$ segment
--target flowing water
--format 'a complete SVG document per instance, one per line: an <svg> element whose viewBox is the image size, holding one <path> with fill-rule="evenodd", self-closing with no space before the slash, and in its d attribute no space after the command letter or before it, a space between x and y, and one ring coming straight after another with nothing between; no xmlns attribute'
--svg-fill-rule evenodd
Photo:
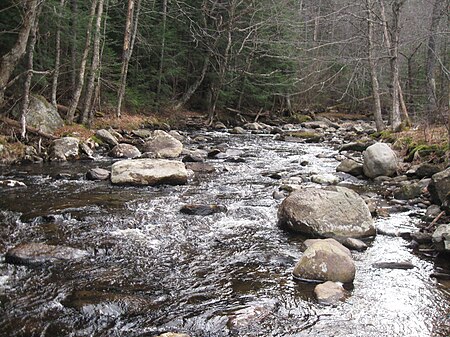
<svg viewBox="0 0 450 337"><path fill-rule="evenodd" d="M300 248L303 238L278 229L276 213L280 202L271 196L281 182L269 177L270 173L293 176L307 172L333 173L338 163L332 158L316 158L317 154L331 155L334 151L326 146L273 141L271 137L254 135L234 136L224 133L205 133L210 147L224 142L245 161L240 163L221 160L209 160L218 169L214 174L197 174L186 186L130 187L111 186L108 182L84 181L83 175L89 167L112 165L109 160L33 166L1 167L0 179L11 178L25 182L28 188L1 189L0 212L0 250L2 254L21 242L39 242L69 246L87 250L91 256L80 260L30 267L0 263L0 336L155 336L166 331L183 332L193 336L445 336L450 334L449 309L449 283L441 283L430 277L434 267L433 261L415 256L402 238L378 235L365 252L353 254L358 270L347 301L334 306L322 306L313 297L314 285L295 281L290 273L301 254ZM229 211L208 216L184 215L179 210L184 204L223 204ZM412 230L418 221L407 213L399 213L378 222L393 227ZM409 270L374 269L371 265L377 261L411 261L417 267ZM63 179L56 179L57 173L70 173ZM310 165L300 166L302 161L308 161Z"/></svg>

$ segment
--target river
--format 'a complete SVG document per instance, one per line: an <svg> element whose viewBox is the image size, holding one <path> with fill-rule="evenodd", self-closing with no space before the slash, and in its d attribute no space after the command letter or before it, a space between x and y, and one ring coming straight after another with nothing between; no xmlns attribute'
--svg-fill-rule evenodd
<svg viewBox="0 0 450 337"><path fill-rule="evenodd" d="M270 177L273 172L285 177L311 173L333 173L338 163L331 155L336 152L326 144L306 144L277 141L266 135L234 135L218 132L204 132L209 147L224 143L239 160L212 159L207 161L216 167L216 173L195 175L185 186L131 187L113 186L109 183L88 181L82 177L91 166L110 167L112 159L63 163L46 163L41 165L1 167L0 179L16 179L24 182L28 188L2 188L0 204L0 248L2 254L21 242L39 242L69 246L87 250L90 256L81 260L31 267L0 263L0 336L155 336L166 331L186 333L192 337L219 336L446 336L450 335L450 283L429 278L435 267L433 259L415 255L402 238L378 235L365 252L353 252L357 273L348 298L338 305L326 306L317 303L313 294L314 285L294 280L291 273L296 262L302 254L300 248L303 238L277 228L277 209L281 201L272 197L281 181ZM375 224L413 231L419 220L407 212L376 220ZM179 209L186 204L213 204L227 206L227 212L204 216L183 215ZM410 261L416 267L409 270L375 269L372 264L381 261ZM352 184L363 185L363 181L352 178Z"/></svg>

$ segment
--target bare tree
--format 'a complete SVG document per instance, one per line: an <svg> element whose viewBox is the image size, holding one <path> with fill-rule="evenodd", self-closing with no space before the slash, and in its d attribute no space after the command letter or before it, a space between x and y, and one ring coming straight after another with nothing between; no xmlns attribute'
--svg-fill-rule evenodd
<svg viewBox="0 0 450 337"><path fill-rule="evenodd" d="M91 34L93 21L98 2L98 0L93 0L91 6L89 16L89 20L86 32L86 37L84 50L82 56L80 67L78 74L78 79L74 94L73 95L72 101L67 114L67 122L72 124L74 119L76 110L80 99L85 80L85 74L87 61L90 49L91 41Z"/></svg>
<svg viewBox="0 0 450 337"><path fill-rule="evenodd" d="M127 76L129 63L132 55L134 44L136 39L138 24L140 8L141 1L137 0L137 6L136 14L134 14L135 2L134 0L128 0L127 15L125 27L123 47L122 60L122 64L121 73L118 92L118 100L116 114L119 118L121 114L122 103L125 93Z"/></svg>
<svg viewBox="0 0 450 337"><path fill-rule="evenodd" d="M81 118L81 123L87 124L91 108L92 110L92 99L94 92L94 87L97 73L99 69L100 63L100 50L101 30L102 16L103 14L104 0L99 0L98 4L97 13L94 36L93 47L93 51L92 62L87 86L85 96L85 100Z"/></svg>
<svg viewBox="0 0 450 337"><path fill-rule="evenodd" d="M383 27L386 46L388 50L391 70L391 94L392 104L390 114L390 118L391 126L394 131L398 131L401 127L400 103L399 98L399 63L398 59L399 53L398 49L399 47L399 38L400 30L399 21L401 8L405 1L406 0L394 0L392 3L392 24L389 30L388 23L385 12L384 0L379 0L381 8L381 16Z"/></svg>
<svg viewBox="0 0 450 337"><path fill-rule="evenodd" d="M56 108L57 104L57 94L58 80L60 68L61 48L61 18L63 10L65 4L65 0L60 0L60 6L57 12L57 28L55 41L56 47L55 64L52 81L52 88L51 99L52 103ZM55 11L56 13L56 8Z"/></svg>
<svg viewBox="0 0 450 337"><path fill-rule="evenodd" d="M163 27L162 28L161 47L160 60L159 64L158 77L157 92L157 96L159 97L161 90L162 81L163 73L164 61L166 45L166 36L167 14L167 0L163 0L162 17L162 23Z"/></svg>
<svg viewBox="0 0 450 337"><path fill-rule="evenodd" d="M25 53L30 33L36 19L40 2L39 0L22 0L20 2L23 12L22 25L18 33L18 37L13 47L5 54L0 59L0 107L4 107L4 97L6 89L7 89L9 80L13 72L19 61Z"/></svg>
<svg viewBox="0 0 450 337"><path fill-rule="evenodd" d="M31 83L33 75L34 61L34 56L35 46L37 38L37 33L39 17L40 12L42 7L39 3L35 19L30 32L31 38L29 41L27 56L28 60L27 68L28 68L26 79L24 85L24 92L20 117L21 125L21 136L23 140L26 135L27 128L26 121L26 116L28 112L29 106L29 100Z"/></svg>
<svg viewBox="0 0 450 337"><path fill-rule="evenodd" d="M438 106L437 102L436 85L435 72L436 58L436 35L439 23L443 15L446 4L446 0L435 0L434 2L427 46L426 61L427 94L427 112L431 113L436 111Z"/></svg>
<svg viewBox="0 0 450 337"><path fill-rule="evenodd" d="M375 19L374 6L374 0L366 0L366 5L368 25L368 32L367 36L368 44L368 59L370 71L372 86L372 94L374 102L373 108L374 110L373 112L377 130L379 132L385 129L384 123L382 119L381 105L379 84L377 71L376 66L375 54L374 47L375 46L374 39L374 23Z"/></svg>

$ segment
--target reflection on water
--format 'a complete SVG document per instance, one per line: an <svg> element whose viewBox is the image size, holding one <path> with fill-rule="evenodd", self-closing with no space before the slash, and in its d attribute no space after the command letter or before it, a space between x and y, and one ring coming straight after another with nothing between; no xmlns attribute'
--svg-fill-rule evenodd
<svg viewBox="0 0 450 337"><path fill-rule="evenodd" d="M320 145L277 142L268 137L249 136L232 136L221 133L211 133L209 147L226 141L232 149L240 149L245 162L239 163L211 160L218 172L196 176L187 186L169 186L136 188L112 186L105 182L91 182L81 179L88 167L97 166L108 167L111 163L107 161L6 168L1 176L23 180L29 188L3 190L0 202L0 247L1 253L21 242L42 242L67 245L88 250L90 257L80 261L31 268L0 263L0 331L7 336L155 336L165 331L183 332L196 336L445 336L450 333L449 310L449 284L439 283L428 276L433 272L433 264L412 254L401 238L378 236L366 252L353 253L358 271L350 296L344 303L331 307L316 304L313 295L313 285L294 281L291 275L292 268L300 256L301 238L284 232L276 227L276 211L280 202L271 196L281 183L269 177L266 172L278 172L284 178L295 174L333 172L338 163L332 159L315 157L318 153L333 154L332 150ZM226 206L229 211L205 217L185 215L179 212L181 206L192 203L214 203ZM414 228L414 219L407 214L397 214L381 223L403 230ZM374 269L371 264L382 261L410 261L416 268L409 270ZM70 173L73 179L55 180L55 176L61 172ZM309 161L309 166L300 166L302 161Z"/></svg>

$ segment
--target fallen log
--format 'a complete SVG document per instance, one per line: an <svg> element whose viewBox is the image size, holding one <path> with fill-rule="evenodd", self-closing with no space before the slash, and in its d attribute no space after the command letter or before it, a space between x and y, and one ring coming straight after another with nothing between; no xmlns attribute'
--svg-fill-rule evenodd
<svg viewBox="0 0 450 337"><path fill-rule="evenodd" d="M26 128L27 132L46 138L52 140L58 139L58 137L54 136L54 135L43 132L35 128L28 126ZM20 129L21 128L21 124L17 121L6 117L0 117L0 121L6 124Z"/></svg>

